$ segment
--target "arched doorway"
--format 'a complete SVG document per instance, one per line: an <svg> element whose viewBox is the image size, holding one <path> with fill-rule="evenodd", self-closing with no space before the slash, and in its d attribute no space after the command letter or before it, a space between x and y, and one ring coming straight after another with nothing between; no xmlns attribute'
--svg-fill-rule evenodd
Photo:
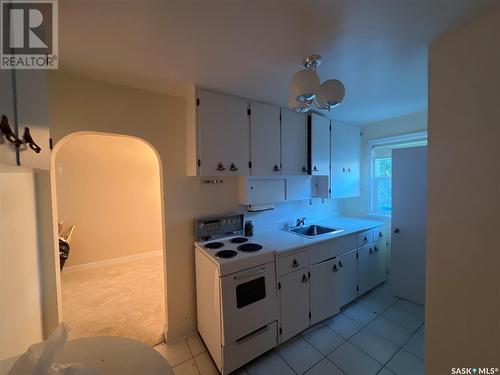
<svg viewBox="0 0 500 375"><path fill-rule="evenodd" d="M123 336L139 340L153 346L164 341L165 323L165 263L161 163L155 150L146 142L138 138L113 134L82 132L67 136L58 143L53 153L53 196L56 200L56 219L60 229L60 249L64 250L64 240L68 240L70 249L60 273L60 319L71 327L70 338L102 335Z"/></svg>

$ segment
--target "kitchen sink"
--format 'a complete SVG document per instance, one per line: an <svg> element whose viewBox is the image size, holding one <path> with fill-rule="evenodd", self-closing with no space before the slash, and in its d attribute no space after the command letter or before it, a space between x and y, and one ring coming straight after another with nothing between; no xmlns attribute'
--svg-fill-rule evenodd
<svg viewBox="0 0 500 375"><path fill-rule="evenodd" d="M343 231L342 229L326 227L318 225L308 225L304 226L301 226L289 229L288 230L289 232L306 237L314 237L319 236L324 234L337 233Z"/></svg>

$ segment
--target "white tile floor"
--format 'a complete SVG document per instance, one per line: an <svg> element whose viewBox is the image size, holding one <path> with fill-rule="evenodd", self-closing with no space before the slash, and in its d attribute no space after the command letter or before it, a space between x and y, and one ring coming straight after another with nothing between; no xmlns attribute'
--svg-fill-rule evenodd
<svg viewBox="0 0 500 375"><path fill-rule="evenodd" d="M416 375L424 373L423 363L424 353L424 307L389 295L386 285L382 285L353 302L334 317L312 327L273 350L256 359L234 373L236 375L292 375L296 374L317 375L358 375ZM163 344L154 348L162 354L173 367L175 375L209 375L218 373L201 339L196 335L169 346Z"/></svg>

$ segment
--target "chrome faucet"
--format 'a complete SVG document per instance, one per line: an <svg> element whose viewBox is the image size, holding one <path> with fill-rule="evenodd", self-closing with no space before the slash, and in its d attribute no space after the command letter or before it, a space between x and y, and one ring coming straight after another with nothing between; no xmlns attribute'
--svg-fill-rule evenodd
<svg viewBox="0 0 500 375"><path fill-rule="evenodd" d="M300 218L299 217L296 221L296 225L297 227L299 226L303 226L305 223L306 218L304 217Z"/></svg>

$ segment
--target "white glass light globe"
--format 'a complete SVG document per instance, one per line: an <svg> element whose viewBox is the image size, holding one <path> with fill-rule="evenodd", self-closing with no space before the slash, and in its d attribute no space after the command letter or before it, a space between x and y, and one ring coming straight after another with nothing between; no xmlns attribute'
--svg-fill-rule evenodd
<svg viewBox="0 0 500 375"><path fill-rule="evenodd" d="M293 76L291 84L291 91L292 95L300 101L310 101L314 99L320 87L320 81L318 76L315 71L304 69L298 72Z"/></svg>
<svg viewBox="0 0 500 375"><path fill-rule="evenodd" d="M327 105L331 108L338 106L344 98L345 94L345 88L342 82L333 78L322 83L320 86L317 99L322 103Z"/></svg>

